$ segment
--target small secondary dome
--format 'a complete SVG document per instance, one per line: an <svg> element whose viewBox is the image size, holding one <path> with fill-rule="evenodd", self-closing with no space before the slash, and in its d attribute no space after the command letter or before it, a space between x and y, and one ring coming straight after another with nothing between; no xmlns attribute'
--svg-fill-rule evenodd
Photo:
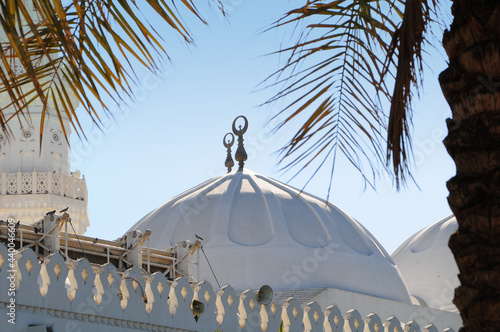
<svg viewBox="0 0 500 332"><path fill-rule="evenodd" d="M258 288L266 283L276 289L311 288L322 288L331 287L410 303L409 294L398 270L391 258L383 248L365 228L334 205L275 180L245 169L214 178L170 200L141 219L129 231L151 229L150 244L152 248L165 249L183 240L195 240L195 233L203 238L204 249L216 275L221 284L229 283L236 289ZM200 279L206 279L215 285L214 279L205 259L200 257Z"/></svg>
<svg viewBox="0 0 500 332"><path fill-rule="evenodd" d="M392 255L395 262L402 274L409 291L411 295L424 304L430 307L445 310L458 311L452 302L455 288L460 284L457 276L459 272L452 253L448 246L449 239L452 233L458 229L456 218L452 215L437 222L431 225L412 236L402 244Z"/></svg>

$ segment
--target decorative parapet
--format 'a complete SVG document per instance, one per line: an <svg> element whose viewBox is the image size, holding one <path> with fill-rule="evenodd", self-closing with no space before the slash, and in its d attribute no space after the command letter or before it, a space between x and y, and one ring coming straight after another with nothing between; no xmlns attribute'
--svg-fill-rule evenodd
<svg viewBox="0 0 500 332"><path fill-rule="evenodd" d="M53 172L49 168L49 172L38 172L35 170L32 172L23 172L19 171L15 173L7 173L3 170L0 174L0 195L18 195L41 194L49 194L76 199L78 200L87 201L87 189L84 175L82 179L72 176L67 176Z"/></svg>
<svg viewBox="0 0 500 332"><path fill-rule="evenodd" d="M255 291L246 291L238 295L231 286L225 286L216 292L207 281L193 285L184 277L169 282L161 272L145 276L134 267L120 275L111 263L95 268L84 258L68 264L60 254L52 254L39 263L36 254L30 249L17 252L0 244L0 331L13 331L15 326L8 322L9 314L14 312L16 331L35 323L44 326L51 326L54 331L117 331L121 330L132 331L247 331L278 332L282 322L284 331L295 332L321 332L325 331L362 332L438 331L431 321L421 327L414 321L404 322L393 316L383 320L375 312L363 318L357 310L351 309L343 314L338 306L332 305L324 310L315 302L309 303L303 309L296 299L290 298L280 305L273 303L266 305L259 304ZM15 261L10 265L9 252L15 254ZM7 307L15 302L14 310ZM454 332L448 327L442 331ZM10 286L16 294L9 293Z"/></svg>

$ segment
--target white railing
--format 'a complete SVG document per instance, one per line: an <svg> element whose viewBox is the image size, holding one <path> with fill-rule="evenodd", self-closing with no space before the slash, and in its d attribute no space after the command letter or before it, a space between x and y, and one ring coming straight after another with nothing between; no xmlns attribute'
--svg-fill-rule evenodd
<svg viewBox="0 0 500 332"><path fill-rule="evenodd" d="M11 310L16 318L16 327L24 328L35 321L46 326L56 326L63 331L102 331L110 327L113 331L123 329L127 331L232 331L279 332L281 323L284 332L378 332L439 332L429 319L437 317L427 315L427 308L415 309L416 315L425 318L424 323L417 324L416 319L411 321L400 321L396 316L384 317L372 313L364 317L355 309L347 310L334 305L322 309L315 301L303 306L295 299L291 298L281 303L259 304L256 293L249 290L238 295L231 286L225 286L216 292L207 281L192 285L183 277L169 282L162 273L143 275L136 267L119 274L111 263L95 268L85 259L69 263L58 253L47 256L40 264L31 248L15 253L15 261L12 266L8 255L12 251L0 243L0 329L13 327L6 321ZM440 331L452 332L453 329L440 327ZM14 303L14 309L9 308L10 303ZM8 292L11 287L16 294Z"/></svg>
<svg viewBox="0 0 500 332"><path fill-rule="evenodd" d="M50 194L87 201L87 190L85 178L79 179L72 176L67 176L50 171L46 172L38 172L35 170L32 172L23 172L19 171L15 173L7 173L3 170L0 174L0 195L15 195L38 194Z"/></svg>

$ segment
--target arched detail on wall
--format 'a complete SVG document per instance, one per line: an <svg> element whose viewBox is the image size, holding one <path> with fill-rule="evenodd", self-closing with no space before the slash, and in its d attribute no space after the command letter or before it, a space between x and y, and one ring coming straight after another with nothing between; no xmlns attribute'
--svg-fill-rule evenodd
<svg viewBox="0 0 500 332"><path fill-rule="evenodd" d="M29 172L33 171L34 167L34 153L31 151L24 151L23 153L22 151L21 162L21 171L24 172Z"/></svg>
<svg viewBox="0 0 500 332"><path fill-rule="evenodd" d="M7 169L7 158L4 156L2 147L0 145L0 172L5 169Z"/></svg>
<svg viewBox="0 0 500 332"><path fill-rule="evenodd" d="M56 153L53 152L51 155L51 162L49 167L54 171L56 171L56 173L61 173L62 164L61 163L61 159L62 159L60 154Z"/></svg>

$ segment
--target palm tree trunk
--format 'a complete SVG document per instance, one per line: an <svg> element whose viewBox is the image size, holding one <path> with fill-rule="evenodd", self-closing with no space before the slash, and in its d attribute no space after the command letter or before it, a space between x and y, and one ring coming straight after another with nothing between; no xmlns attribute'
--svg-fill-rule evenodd
<svg viewBox="0 0 500 332"><path fill-rule="evenodd" d="M443 92L452 110L452 117L447 123L449 132L444 142L450 155L455 161L457 173L447 184L450 194L448 198L449 204L457 219L459 226L458 231L451 236L449 245L454 255L460 272L459 277L461 284L455 291L454 303L460 311L464 324L462 331L500 331L500 0L455 0L451 8L454 19L449 31L444 34L443 43L449 58L449 68L442 72L439 78Z"/></svg>

